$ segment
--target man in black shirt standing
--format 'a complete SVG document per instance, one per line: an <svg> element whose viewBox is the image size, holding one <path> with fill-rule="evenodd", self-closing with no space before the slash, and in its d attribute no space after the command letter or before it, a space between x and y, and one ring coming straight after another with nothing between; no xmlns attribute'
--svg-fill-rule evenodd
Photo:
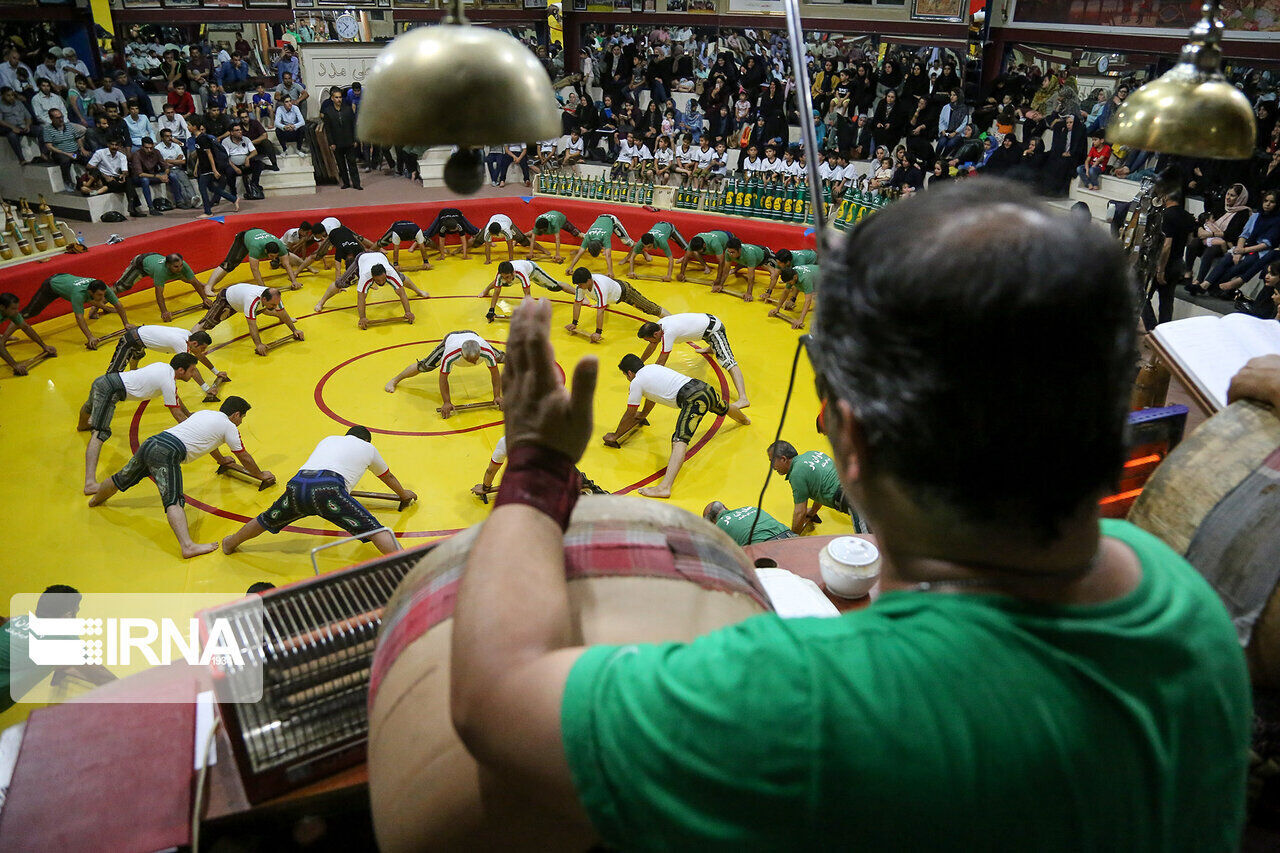
<svg viewBox="0 0 1280 853"><path fill-rule="evenodd" d="M1144 302L1142 314L1144 328L1149 331L1157 324L1168 322L1172 319L1175 286L1182 281L1185 271L1183 260L1188 238L1198 228L1195 219L1182 205L1181 192L1175 188L1164 194L1164 206L1161 223L1162 243L1155 267L1154 293L1159 299L1158 317L1152 308L1150 291Z"/></svg>
<svg viewBox="0 0 1280 853"><path fill-rule="evenodd" d="M342 189L352 188L362 190L355 154L356 138L356 115L350 104L345 102L342 88L334 86L330 90L330 98L321 108L321 114L330 148L336 158L338 174Z"/></svg>

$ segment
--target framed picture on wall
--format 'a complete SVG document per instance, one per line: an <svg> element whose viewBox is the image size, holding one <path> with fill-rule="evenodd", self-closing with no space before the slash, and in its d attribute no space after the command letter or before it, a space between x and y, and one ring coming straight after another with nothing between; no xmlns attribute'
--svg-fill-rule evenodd
<svg viewBox="0 0 1280 853"><path fill-rule="evenodd" d="M160 0L123 0L123 4L125 8L159 8L161 4Z"/></svg>
<svg viewBox="0 0 1280 853"><path fill-rule="evenodd" d="M917 20L963 22L966 7L965 0L911 0L911 18Z"/></svg>
<svg viewBox="0 0 1280 853"><path fill-rule="evenodd" d="M227 8L243 8L244 4L244 0L203 0L204 7Z"/></svg>
<svg viewBox="0 0 1280 853"><path fill-rule="evenodd" d="M164 0L164 4L165 8L184 8L199 7L201 4L200 0Z"/></svg>
<svg viewBox="0 0 1280 853"><path fill-rule="evenodd" d="M583 12L587 11L587 0L572 0L572 10L576 12Z"/></svg>
<svg viewBox="0 0 1280 853"><path fill-rule="evenodd" d="M245 5L250 8L269 8L273 7L278 8L290 6L289 0L245 0ZM170 0L166 0L167 6Z"/></svg>

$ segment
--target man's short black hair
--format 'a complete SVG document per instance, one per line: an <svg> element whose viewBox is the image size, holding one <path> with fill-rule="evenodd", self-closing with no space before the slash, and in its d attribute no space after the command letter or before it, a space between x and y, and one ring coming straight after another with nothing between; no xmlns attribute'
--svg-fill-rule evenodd
<svg viewBox="0 0 1280 853"><path fill-rule="evenodd" d="M166 265L174 263L179 263L183 261L182 254L176 253L171 253L165 256L164 261Z"/></svg>
<svg viewBox="0 0 1280 853"><path fill-rule="evenodd" d="M498 223L494 222L489 225L487 230L490 235L497 235L502 233L502 226Z"/></svg>
<svg viewBox="0 0 1280 853"><path fill-rule="evenodd" d="M189 353L183 352L174 355L170 361L170 366L176 370L187 370L199 363L197 357Z"/></svg>
<svg viewBox="0 0 1280 853"><path fill-rule="evenodd" d="M641 243L647 246L651 246L655 244L655 238L653 234L649 232L645 232L640 238Z"/></svg>
<svg viewBox="0 0 1280 853"><path fill-rule="evenodd" d="M690 251L699 252L703 250L705 246L705 240L700 236L694 236L689 242L688 247Z"/></svg>
<svg viewBox="0 0 1280 853"><path fill-rule="evenodd" d="M74 587L64 584L54 584L46 588L37 601L35 616L43 618L56 618L64 615L67 611L65 606L68 602L65 596L76 596L77 603L81 597L81 593Z"/></svg>
<svg viewBox="0 0 1280 853"><path fill-rule="evenodd" d="M243 398L234 395L227 398L221 405L219 410L225 415L230 416L238 413L243 414L247 413L251 408L250 404Z"/></svg>
<svg viewBox="0 0 1280 853"><path fill-rule="evenodd" d="M1101 228L1055 213L1014 183L983 178L941 188L886 209L856 228L830 253L811 351L824 393L845 399L857 415L865 448L860 460L863 479L890 478L921 504L984 525L1027 531L1048 541L1058 537L1061 522L1096 504L1098 496L1114 485L1124 457L1126 415L1136 361L1136 301L1129 268L1120 246ZM932 235L925 246L905 257L892 249L920 232ZM839 428L839 407L827 406L829 428Z"/></svg>
<svg viewBox="0 0 1280 853"><path fill-rule="evenodd" d="M94 279L87 285L87 293L95 293L107 290L107 284L100 279Z"/></svg>
<svg viewBox="0 0 1280 853"><path fill-rule="evenodd" d="M387 269L385 265L381 264L376 264L371 267L370 272L371 276L387 275Z"/></svg>
<svg viewBox="0 0 1280 853"><path fill-rule="evenodd" d="M798 279L798 270L794 267L788 267L788 268L781 270L779 274L779 278L781 281L788 282Z"/></svg>
<svg viewBox="0 0 1280 853"><path fill-rule="evenodd" d="M509 261L501 261L497 269L498 274L503 275L513 274L514 270L513 264Z"/></svg>
<svg viewBox="0 0 1280 853"><path fill-rule="evenodd" d="M250 585L246 591L246 595L256 595L276 588L276 586L269 582L259 581Z"/></svg>
<svg viewBox="0 0 1280 853"><path fill-rule="evenodd" d="M591 240L587 241L586 246L588 253L593 257L598 256L603 247L603 243L600 240Z"/></svg>
<svg viewBox="0 0 1280 853"><path fill-rule="evenodd" d="M209 346L213 343L211 337L206 331L200 330L191 333L188 338L188 342L193 342L199 345Z"/></svg>
<svg viewBox="0 0 1280 853"><path fill-rule="evenodd" d="M658 323L650 321L643 322L637 333L637 337L644 340L649 340L652 336L661 332L662 328Z"/></svg>
<svg viewBox="0 0 1280 853"><path fill-rule="evenodd" d="M346 435L356 437L366 442L372 443L372 435L370 430L363 426L356 425L349 428Z"/></svg>
<svg viewBox="0 0 1280 853"><path fill-rule="evenodd" d="M644 363L637 354L627 354L619 361L619 369L625 373L637 373L640 369L644 367Z"/></svg>
<svg viewBox="0 0 1280 853"><path fill-rule="evenodd" d="M767 453L770 460L777 458L793 459L799 454L793 444L786 441L779 440L772 443L767 449Z"/></svg>
<svg viewBox="0 0 1280 853"><path fill-rule="evenodd" d="M302 231L313 233L313 228L312 224L304 220L299 225L297 230Z"/></svg>
<svg viewBox="0 0 1280 853"><path fill-rule="evenodd" d="M792 263L792 252L788 249L781 249L774 253L776 260L782 263Z"/></svg>
<svg viewBox="0 0 1280 853"><path fill-rule="evenodd" d="M726 242L726 249L740 250L742 247L742 241L736 237L730 237Z"/></svg>
<svg viewBox="0 0 1280 853"><path fill-rule="evenodd" d="M326 236L327 232L325 227L321 224L318 223L311 225L311 229L313 236L322 238Z"/></svg>
<svg viewBox="0 0 1280 853"><path fill-rule="evenodd" d="M572 273L572 282L576 285L586 284L591 278L591 273L583 267L579 267Z"/></svg>
<svg viewBox="0 0 1280 853"><path fill-rule="evenodd" d="M0 293L0 308L8 308L19 304L20 300L17 295L9 292Z"/></svg>

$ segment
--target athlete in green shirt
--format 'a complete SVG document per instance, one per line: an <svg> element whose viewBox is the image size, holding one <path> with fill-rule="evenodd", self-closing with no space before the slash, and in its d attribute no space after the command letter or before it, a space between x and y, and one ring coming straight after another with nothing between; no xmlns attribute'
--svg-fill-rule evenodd
<svg viewBox="0 0 1280 853"><path fill-rule="evenodd" d="M224 261L211 272L206 295L211 295L218 282L247 258L254 282L263 287L267 286L262 279L259 268L259 261L277 262L284 268L291 282L291 289L300 289L302 285L297 280L296 274L306 268L301 259L291 253L284 241L267 231L255 228L239 232L235 237ZM326 237L313 260L326 252L329 244ZM370 242L366 248L373 248Z"/></svg>
<svg viewBox="0 0 1280 853"><path fill-rule="evenodd" d="M758 513L754 507L746 507L730 510L720 501L712 501L703 510L703 518L725 531L739 546L745 546L776 539L793 537L797 535L762 509L759 514L759 522L755 521ZM752 534L753 522L756 528Z"/></svg>
<svg viewBox="0 0 1280 853"><path fill-rule="evenodd" d="M566 531L573 508L573 467L590 441L595 362L579 364L574 382L561 386L550 348L550 305L525 302L512 323L508 346L532 357L509 360L504 412L511 455L501 497L472 544L452 616L451 723L486 778L529 794L520 807L556 815L556 830L581 830L572 846L646 850L796 850L1225 851L1238 849L1243 829L1252 709L1244 655L1229 615L1213 589L1171 548L1124 521L1099 521L1099 502L1120 475L1136 338L1137 302L1124 249L1089 223L1065 222L1020 187L973 181L935 189L905 205L892 205L847 233L808 348L842 489L875 519L883 560L880 597L867 608L834 618L784 619L766 613L683 642L581 646L566 574ZM919 252L901 252L920 233L931 237ZM978 348L959 359L953 340Z"/></svg>
<svg viewBox="0 0 1280 853"><path fill-rule="evenodd" d="M207 310L212 304L211 300L205 296L205 288L198 280L191 268L179 253L173 253L166 256L158 253L144 253L134 257L124 271L112 289L117 293L128 292L143 276L150 276L153 282L156 302L164 322L173 320L173 314L168 310L163 291L165 284L174 280L181 280L191 284L201 300L203 307Z"/></svg>
<svg viewBox="0 0 1280 853"><path fill-rule="evenodd" d="M36 317L58 298L66 299L70 304L77 324L86 340L86 348L96 350L100 342L91 332L84 316L86 304L92 309L100 311L114 311L120 317L123 328L128 325L126 312L113 291L100 279L63 273L50 276L41 283L32 298L22 310L22 316L28 320Z"/></svg>
<svg viewBox="0 0 1280 853"><path fill-rule="evenodd" d="M581 245L570 261L566 269L566 273L572 273L576 265L585 253L597 258L603 250L607 273L610 277L614 277L612 254L612 236L618 236L629 249L634 243L617 217L611 214L601 214L583 235Z"/></svg>
<svg viewBox="0 0 1280 853"><path fill-rule="evenodd" d="M863 533L869 531L846 499L833 459L820 451L797 452L796 448L787 441L777 441L768 448L767 453L774 471L784 476L790 484L794 503L790 529L800 535L810 524L821 523L817 513L825 505L840 512L850 514L856 532Z"/></svg>
<svg viewBox="0 0 1280 853"><path fill-rule="evenodd" d="M742 297L744 301L752 301L757 268L767 263L773 255L768 248L743 242L734 236L725 243L725 261L721 266L720 275L710 291L714 293L723 291L731 272L743 275L742 270L746 270L745 276L748 286Z"/></svg>
<svg viewBox="0 0 1280 853"><path fill-rule="evenodd" d="M819 268L815 265L796 265L780 272L780 279L786 289L780 297L776 306L768 312L768 316L777 318L784 307L792 307L799 294L804 294L805 300L799 316L790 323L794 329L803 328L806 318L814 303L819 277Z"/></svg>
<svg viewBox="0 0 1280 853"><path fill-rule="evenodd" d="M688 241L688 246L681 261L680 270L676 277L676 281L684 281L688 265L692 261L699 263L703 271L711 271L704 256L709 254L716 258L717 264L713 281L719 281L724 265L724 252L728 241L734 237L733 233L723 230L715 230L697 234Z"/></svg>
<svg viewBox="0 0 1280 853"><path fill-rule="evenodd" d="M674 259L669 243L673 240L681 250L687 250L687 244L671 222L659 221L652 226L631 248L628 254L628 276L650 280L671 281L674 268ZM650 262L649 249L660 249L665 255L668 261L666 275L660 278L643 274L637 275L634 269L637 252L641 255L646 264Z"/></svg>
<svg viewBox="0 0 1280 853"><path fill-rule="evenodd" d="M816 265L818 262L816 250L796 250L780 249L766 262L770 269L770 279L768 288L762 296L762 301L767 301L777 283L780 272L796 265Z"/></svg>
<svg viewBox="0 0 1280 853"><path fill-rule="evenodd" d="M541 257L546 257L555 262L563 262L564 259L561 252L561 233L566 232L577 238L582 239L582 234L573 224L569 222L566 215L558 211L550 210L539 215L534 222L529 248L529 260ZM553 235L555 242L555 250L554 254L539 244L536 238L540 235Z"/></svg>
<svg viewBox="0 0 1280 853"><path fill-rule="evenodd" d="M52 358L58 354L56 348L46 344L40 335L24 319L21 312L19 298L13 293L1 293L0 298L0 325L9 324L0 338L0 356L10 367L16 377L28 375L27 362L18 363L8 351L6 344L18 329L22 329L28 338Z"/></svg>

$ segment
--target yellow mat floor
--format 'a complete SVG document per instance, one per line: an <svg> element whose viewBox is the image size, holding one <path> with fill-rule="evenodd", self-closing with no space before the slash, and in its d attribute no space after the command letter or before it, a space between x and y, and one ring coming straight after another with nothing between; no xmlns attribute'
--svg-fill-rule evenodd
<svg viewBox="0 0 1280 853"><path fill-rule="evenodd" d="M334 274L324 269L301 276L302 291L285 291L284 303L307 337L257 357L240 315L214 329L213 361L233 377L222 393L244 396L253 406L241 429L247 448L281 483L263 492L240 480L216 474L208 455L183 466L192 538L212 543L270 505L323 436L345 432L345 421L366 425L391 469L421 500L401 513L390 503L364 502L410 546L482 521L489 509L468 491L480 480L502 431L501 414L489 408L441 419L436 375L407 379L393 395L383 385L410 362L423 357L451 330L471 329L503 348L508 324L485 322L486 301L476 298L496 271L475 256L437 261L430 271L406 270L433 298L411 302L418 321L357 329L354 292L340 293L316 316L311 310ZM2 598L63 582L93 592L206 592L239 595L255 580L284 584L312 575L309 549L335 540L331 535L289 531L257 538L232 557L219 553L181 560L153 484L148 481L92 510L81 490L86 434L75 432L77 413L94 378L105 372L115 341L88 352L70 315L39 324L38 331L60 351L22 378L0 368L0 420L7 460L0 510L6 524ZM673 503L697 513L713 498L733 506L754 505L767 469L765 449L775 434L799 333L780 320L765 317L769 306L740 300L743 282L731 278L728 292L712 295L705 284L635 280L640 291L673 313L704 310L722 318L745 375L753 424L743 427L726 418L705 418L675 486ZM617 493L656 480L668 457L676 411L659 405L650 417L651 426L631 435L621 450L603 447L599 437L613 429L626 404L627 382L616 366L623 354L644 351L636 333L642 315L626 304L609 316L600 345L565 333L573 296L534 288L534 295L555 298L552 337L559 365L568 373L584 354L601 359L594 438L579 467L602 487ZM159 400L120 403L97 472L101 480L120 468L139 441L173 424ZM785 436L801 450L829 448L815 430L817 404L808 359L801 358ZM668 365L724 390L733 382L713 361L680 344ZM488 370L464 365L452 373L454 403L490 398ZM377 556L373 546L351 542L321 552L319 565L325 571ZM161 323L150 287L124 299L132 324ZM775 475L764 508L785 522L792 506L788 485ZM171 311L199 301L185 284L165 288ZM399 302L385 289L368 311L371 318L400 312ZM180 383L180 394L190 408L211 407L194 384ZM10 352L21 361L36 352L21 332ZM90 322L99 335L120 327L119 319L111 314ZM336 534L328 522L311 517L296 526ZM250 280L244 265L223 279L221 286ZM113 281L120 271L86 267L82 272ZM358 488L384 492L383 485L368 473ZM191 312L172 323L188 329L203 315ZM567 281L563 265L542 262L557 280ZM274 272L266 282L288 287L284 272ZM26 715L19 704L0 724ZM520 290L507 288L506 301L515 306ZM582 327L591 328L594 312L584 309ZM603 273L603 259L594 259L587 268ZM626 267L619 253L614 259L620 276Z"/></svg>

